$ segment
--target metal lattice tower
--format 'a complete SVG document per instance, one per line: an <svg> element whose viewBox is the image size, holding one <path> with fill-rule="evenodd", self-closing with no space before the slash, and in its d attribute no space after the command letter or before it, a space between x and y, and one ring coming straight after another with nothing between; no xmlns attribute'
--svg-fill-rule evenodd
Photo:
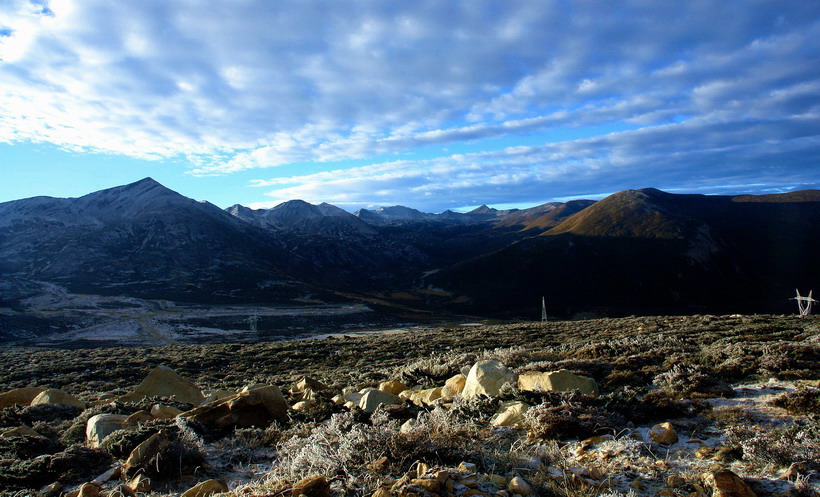
<svg viewBox="0 0 820 497"><path fill-rule="evenodd" d="M548 322L548 318L545 304L545 300L543 296L542 297L542 306L541 321L542 325L544 325Z"/></svg>
<svg viewBox="0 0 820 497"><path fill-rule="evenodd" d="M247 320L249 324L250 328L250 331L255 332L257 331L257 326L260 318L259 317L255 312L254 315L249 317Z"/></svg>
<svg viewBox="0 0 820 497"><path fill-rule="evenodd" d="M801 296L798 289L796 289L796 297L790 300L796 300L798 304L800 316L807 316L811 314L812 303L819 302L812 298L812 291L810 290L808 296Z"/></svg>

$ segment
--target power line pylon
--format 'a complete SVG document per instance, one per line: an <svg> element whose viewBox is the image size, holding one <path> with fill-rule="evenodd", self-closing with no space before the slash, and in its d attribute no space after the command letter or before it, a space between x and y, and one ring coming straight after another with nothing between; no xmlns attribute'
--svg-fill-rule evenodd
<svg viewBox="0 0 820 497"><path fill-rule="evenodd" d="M807 316L811 314L812 303L819 302L812 298L812 291L810 290L808 296L801 296L798 289L796 289L796 297L790 300L796 300L798 304L800 316Z"/></svg>
<svg viewBox="0 0 820 497"><path fill-rule="evenodd" d="M546 326L547 321L548 323L548 318L545 303L545 299L542 295L542 305L541 322L543 326Z"/></svg>

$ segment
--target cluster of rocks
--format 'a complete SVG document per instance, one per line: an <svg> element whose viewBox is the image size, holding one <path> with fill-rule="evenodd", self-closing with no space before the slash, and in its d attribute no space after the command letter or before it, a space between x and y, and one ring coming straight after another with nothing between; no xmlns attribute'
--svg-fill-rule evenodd
<svg viewBox="0 0 820 497"><path fill-rule="evenodd" d="M563 392L576 390L596 397L599 392L595 380L565 371L529 371L517 374L498 361L484 359L435 387L409 386L396 379L384 381L376 387L335 389L312 378L303 378L284 393L276 386L264 384L251 385L238 392L219 390L205 392L167 367L153 369L132 392L119 396L109 395L88 404L60 390L34 387L16 389L0 394L0 409L15 405L61 405L83 409L95 407L102 412L88 418L85 431L87 448L99 448L109 436L123 429L135 428L157 420L181 420L224 432L237 428L266 427L275 422L286 424L293 412L306 411L327 404L373 413L381 406L401 406L409 403L419 407L450 406L455 398L498 397L507 384L525 392ZM400 478L376 490L372 497L413 496L467 497L474 496L516 497L536 493L533 484L520 474L510 473L503 475L478 472L475 464L464 462L456 468L432 468L420 462ZM39 490L42 495L65 495L69 497L110 497L131 496L152 491L152 483L142 470L171 442L167 433L160 428L134 448L127 457L96 478L66 492L57 482ZM755 495L741 479L731 472L715 470L704 476L703 482L689 487L671 477L659 495L707 496L710 487L714 496ZM541 468L556 481L603 488L606 477L596 466L561 469L553 467ZM491 427L513 427L522 423L530 405L520 401L504 402L490 421ZM321 474L296 483L286 493L291 496L328 497L331 490L330 482ZM669 422L652 426L645 435L636 431L628 435L641 441L669 446L678 443L678 434ZM104 412L107 406L119 403L135 403L154 397L169 398L194 407L184 410L169 404L155 403L148 409L126 414ZM210 479L199 483L183 493L182 497L204 497L229 490L224 481ZM614 440L611 435L582 440L576 453L578 461L589 461L597 445ZM39 436L30 426L20 426L0 432L0 437ZM401 427L402 434L413 430L415 419L408 419ZM390 463L386 457L370 464L377 469ZM641 481L636 478L629 484L633 489L642 490Z"/></svg>

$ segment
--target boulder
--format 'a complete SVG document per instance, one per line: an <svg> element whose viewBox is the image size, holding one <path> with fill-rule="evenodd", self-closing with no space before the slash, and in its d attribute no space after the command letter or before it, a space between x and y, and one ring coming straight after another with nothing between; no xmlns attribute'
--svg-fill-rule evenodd
<svg viewBox="0 0 820 497"><path fill-rule="evenodd" d="M509 480L508 487L508 491L512 493L524 496L533 494L534 490L532 486L525 480L519 476L516 476Z"/></svg>
<svg viewBox="0 0 820 497"><path fill-rule="evenodd" d="M456 395L461 393L464 389L466 381L466 376L462 374L457 374L446 381L444 386L442 389L442 397L452 397Z"/></svg>
<svg viewBox="0 0 820 497"><path fill-rule="evenodd" d="M358 392L350 392L345 394L344 393L343 398L345 402L352 402L356 404L358 404L361 400L363 396L364 395Z"/></svg>
<svg viewBox="0 0 820 497"><path fill-rule="evenodd" d="M359 407L366 412L371 413L375 412L379 405L386 404L401 404L404 402L397 396L377 389L373 389L364 394L359 403Z"/></svg>
<svg viewBox="0 0 820 497"><path fill-rule="evenodd" d="M318 402L314 400L304 400L295 403L292 407L293 410L298 411L308 410L313 408L317 406Z"/></svg>
<svg viewBox="0 0 820 497"><path fill-rule="evenodd" d="M423 407L430 404L434 401L442 397L442 388L431 388L429 389L421 390L414 392L411 396L409 400L418 406Z"/></svg>
<svg viewBox="0 0 820 497"><path fill-rule="evenodd" d="M498 361L492 360L483 360L474 364L467 376L462 394L466 398L474 398L481 395L493 397L498 395L502 386L507 383L515 383L516 377L514 373Z"/></svg>
<svg viewBox="0 0 820 497"><path fill-rule="evenodd" d="M133 427L146 422L153 420L153 416L144 410L140 410L128 416L124 423L125 426Z"/></svg>
<svg viewBox="0 0 820 497"><path fill-rule="evenodd" d="M576 375L566 370L562 370L547 372L528 371L519 375L518 380L518 388L521 390L535 392L544 391L559 392L577 390L584 394L597 396L599 392L598 386L594 379L587 377Z"/></svg>
<svg viewBox="0 0 820 497"><path fill-rule="evenodd" d="M169 445L170 441L166 434L162 431L159 431L141 443L133 449L123 466L123 473L126 475L134 474L136 469L138 469Z"/></svg>
<svg viewBox="0 0 820 497"><path fill-rule="evenodd" d="M657 424L650 428L649 434L651 441L661 444L668 445L675 444L678 440L678 436L673 426L668 421L663 423Z"/></svg>
<svg viewBox="0 0 820 497"><path fill-rule="evenodd" d="M267 386L246 391L203 405L179 415L217 428L224 428L235 427L246 428L254 426L262 428L269 426L274 420L284 423L288 421L287 411L289 407L280 389L275 386Z"/></svg>
<svg viewBox="0 0 820 497"><path fill-rule="evenodd" d="M30 406L43 404L60 405L80 408L85 410L86 404L71 395L59 389L46 389L39 394L32 400Z"/></svg>
<svg viewBox="0 0 820 497"><path fill-rule="evenodd" d="M293 487L291 495L293 497L303 496L306 497L330 497L330 484L324 476L312 476L304 479L296 483Z"/></svg>
<svg viewBox="0 0 820 497"><path fill-rule="evenodd" d="M755 492L737 475L731 471L726 470L712 473L706 480L706 483L713 488L712 497L756 497Z"/></svg>
<svg viewBox="0 0 820 497"><path fill-rule="evenodd" d="M92 482L88 482L83 484L79 488L78 497L101 497L102 485Z"/></svg>
<svg viewBox="0 0 820 497"><path fill-rule="evenodd" d="M380 390L394 395L398 395L409 388L407 385L398 380L389 380L384 382L380 383L378 389Z"/></svg>
<svg viewBox="0 0 820 497"><path fill-rule="evenodd" d="M152 370L135 389L135 393L140 393L146 396L174 397L179 401L199 405L204 399L201 390L192 382L179 376L171 369L166 366L159 366Z"/></svg>
<svg viewBox="0 0 820 497"><path fill-rule="evenodd" d="M26 387L22 388L19 388L0 393L0 409L10 407L17 404L22 405L30 405L33 400L41 393L47 389L43 387Z"/></svg>
<svg viewBox="0 0 820 497"><path fill-rule="evenodd" d="M530 407L528 404L518 401L513 401L502 404L498 413L490 421L491 425L496 426L511 426L520 423L524 420L524 415Z"/></svg>
<svg viewBox="0 0 820 497"><path fill-rule="evenodd" d="M223 492L228 492L229 490L228 486L221 480L211 479L199 483L193 487L181 494L181 497L207 497L211 495Z"/></svg>
<svg viewBox="0 0 820 497"><path fill-rule="evenodd" d="M183 412L179 409L171 406L160 404L156 404L151 407L150 413L153 418L158 419L172 419Z"/></svg>
<svg viewBox="0 0 820 497"><path fill-rule="evenodd" d="M126 426L128 416L115 414L98 414L88 419L86 426L86 437L89 448L97 448L105 437L117 430L121 429Z"/></svg>
<svg viewBox="0 0 820 497"><path fill-rule="evenodd" d="M298 396L307 392L314 392L331 391L330 387L312 378L304 377L293 386L289 390L290 395Z"/></svg>

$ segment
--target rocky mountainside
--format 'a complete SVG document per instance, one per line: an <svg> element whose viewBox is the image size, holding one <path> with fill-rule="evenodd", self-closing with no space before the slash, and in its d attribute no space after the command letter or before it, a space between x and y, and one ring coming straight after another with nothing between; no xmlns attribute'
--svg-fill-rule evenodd
<svg viewBox="0 0 820 497"><path fill-rule="evenodd" d="M794 295L794 287L809 289L820 279L820 266L813 257L820 249L820 232L810 227L820 225L820 191L811 191L775 196L714 196L669 194L655 189L619 192L578 211L539 236L522 240L502 249L454 265L430 276L426 282L455 294L470 296L465 308L479 308L501 312L530 307L543 294L558 315L584 311L608 313L654 312L767 311L789 312L793 305L787 299Z"/></svg>
<svg viewBox="0 0 820 497"><path fill-rule="evenodd" d="M199 302L292 302L307 298L324 300L355 299L435 312L443 310L478 315L532 315L545 295L553 313L566 317L583 311L613 314L750 310L787 312L794 287L810 289L820 275L815 255L820 247L820 233L811 228L820 222L820 192L810 191L779 195L726 197L670 194L654 189L622 191L597 202L583 200L545 204L528 209L503 211L482 206L470 212L430 214L399 205L351 214L335 206L294 200L269 209L254 210L236 205L224 211L208 203L186 198L149 179L71 199L39 197L0 204L0 297L13 304L34 281L56 283L74 292Z"/></svg>

